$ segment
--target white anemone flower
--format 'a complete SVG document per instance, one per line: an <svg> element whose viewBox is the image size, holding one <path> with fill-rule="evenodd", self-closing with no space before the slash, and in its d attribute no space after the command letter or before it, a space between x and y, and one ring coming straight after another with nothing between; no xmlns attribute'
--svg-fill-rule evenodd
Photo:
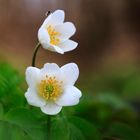
<svg viewBox="0 0 140 140"><path fill-rule="evenodd" d="M26 80L29 87L25 95L26 98L28 103L33 106L40 107L42 111L43 112L50 115L54 115L60 112L62 108L62 106L71 106L75 105L79 103L79 100L82 95L80 90L74 86L75 83L79 75L79 71L78 66L74 63L70 63L65 65L60 68L57 64L53 63L46 63L42 69L39 69L35 67L28 67L26 70Z"/></svg>
<svg viewBox="0 0 140 140"><path fill-rule="evenodd" d="M63 10L56 10L47 17L40 28L38 32L38 37L40 44L41 42L42 47L51 51L61 53L59 54L64 54L64 52L67 52L72 50L76 48L78 44L78 43L69 39L72 35L73 36L76 31L76 29L73 23L69 22L64 22L65 14Z"/></svg>

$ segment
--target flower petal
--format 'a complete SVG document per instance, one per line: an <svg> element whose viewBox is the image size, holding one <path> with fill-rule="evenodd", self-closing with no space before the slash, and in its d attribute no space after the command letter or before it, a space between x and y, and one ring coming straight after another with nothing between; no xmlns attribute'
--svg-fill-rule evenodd
<svg viewBox="0 0 140 140"><path fill-rule="evenodd" d="M63 48L62 50L60 47L56 46L51 46L51 50L57 52L61 54L64 54Z"/></svg>
<svg viewBox="0 0 140 140"><path fill-rule="evenodd" d="M61 110L62 108L63 107L56 104L53 102L48 102L45 106L41 107L42 112L46 113L44 114L54 115L58 114Z"/></svg>
<svg viewBox="0 0 140 140"><path fill-rule="evenodd" d="M63 10L58 10L54 11L51 15L50 14L47 21L47 18L45 22L44 20L43 26L47 26L51 25L55 26L63 23L64 22L65 14Z"/></svg>
<svg viewBox="0 0 140 140"><path fill-rule="evenodd" d="M46 63L42 69L41 68L41 72L44 76L44 74L47 75L45 74L50 75L57 75L55 74L59 73L60 69L58 65L54 63Z"/></svg>
<svg viewBox="0 0 140 140"><path fill-rule="evenodd" d="M46 26L49 22L51 20L52 16L53 13L50 13L46 18L43 23L42 26L45 27L46 27Z"/></svg>
<svg viewBox="0 0 140 140"><path fill-rule="evenodd" d="M60 48L56 46L54 46L55 51L61 54L64 54L64 51Z"/></svg>
<svg viewBox="0 0 140 140"><path fill-rule="evenodd" d="M79 74L79 70L77 64L73 63L68 63L70 64L67 64L63 66L60 68L61 72L61 76L62 80L64 83L64 84L68 85L66 84L70 85L74 85L74 84L78 78Z"/></svg>
<svg viewBox="0 0 140 140"><path fill-rule="evenodd" d="M46 28L42 26L39 30L38 33L38 37L39 41L41 44L43 48L48 49L50 41L50 37L47 31L47 29L44 29Z"/></svg>
<svg viewBox="0 0 140 140"><path fill-rule="evenodd" d="M60 98L56 101L57 104L61 106L70 106L75 105L79 103L79 99L82 95L80 90L73 86L67 86L64 91L64 92Z"/></svg>
<svg viewBox="0 0 140 140"><path fill-rule="evenodd" d="M40 79L39 76L40 78L40 69L39 69L35 67L27 67L26 71L25 75L26 73L26 80L29 87L35 88L36 85Z"/></svg>
<svg viewBox="0 0 140 140"><path fill-rule="evenodd" d="M60 37L61 42L63 42L70 38L73 34L74 36L74 34L76 31L76 29L73 23L69 22L66 22L63 24L55 26L55 30L61 34Z"/></svg>
<svg viewBox="0 0 140 140"><path fill-rule="evenodd" d="M39 96L38 95L35 89L29 88L28 87L27 93L26 91L25 96L29 104L33 106L40 107L44 106L46 103L46 101L42 98Z"/></svg>
<svg viewBox="0 0 140 140"><path fill-rule="evenodd" d="M68 40L58 45L61 49L65 52L73 50L77 47L78 43L71 40Z"/></svg>

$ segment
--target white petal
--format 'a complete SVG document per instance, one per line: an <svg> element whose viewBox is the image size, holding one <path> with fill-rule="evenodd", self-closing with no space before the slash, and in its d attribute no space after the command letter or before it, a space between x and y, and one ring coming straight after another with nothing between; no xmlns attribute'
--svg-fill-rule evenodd
<svg viewBox="0 0 140 140"><path fill-rule="evenodd" d="M40 69L39 69L35 67L27 67L26 72L26 80L29 87L35 88L35 87L40 79Z"/></svg>
<svg viewBox="0 0 140 140"><path fill-rule="evenodd" d="M35 89L28 88L27 93L26 91L25 96L29 104L33 106L40 107L44 106L46 103L46 101L42 98L39 96L38 95Z"/></svg>
<svg viewBox="0 0 140 140"><path fill-rule="evenodd" d="M42 26L39 30L38 33L38 39L41 44L43 48L47 49L49 46L50 41L50 37L47 31L47 29L44 29L46 28Z"/></svg>
<svg viewBox="0 0 140 140"><path fill-rule="evenodd" d="M52 17L52 13L50 13L46 18L43 23L42 26L46 27L47 23L48 24Z"/></svg>
<svg viewBox="0 0 140 140"><path fill-rule="evenodd" d="M62 24L64 22L65 14L63 10L57 10L53 12L51 17L51 21L49 22L52 22L53 25Z"/></svg>
<svg viewBox="0 0 140 140"><path fill-rule="evenodd" d="M58 45L61 49L65 52L73 50L77 47L78 43L71 40L68 40Z"/></svg>
<svg viewBox="0 0 140 140"><path fill-rule="evenodd" d="M64 53L63 49L59 48L61 47L55 46L51 46L52 50L61 54L65 54Z"/></svg>
<svg viewBox="0 0 140 140"><path fill-rule="evenodd" d="M44 76L44 74L47 75L55 75L60 72L60 69L58 65L54 63L46 63L42 69L41 68L41 72Z"/></svg>
<svg viewBox="0 0 140 140"><path fill-rule="evenodd" d="M70 38L73 34L74 36L74 34L76 31L76 29L73 23L69 22L66 22L63 24L55 26L55 30L59 32L61 35L60 36L60 40L63 42Z"/></svg>
<svg viewBox="0 0 140 140"><path fill-rule="evenodd" d="M46 106L41 107L42 112L46 113L44 114L54 115L58 114L61 110L62 108L63 107L56 104L54 102L50 102L45 105Z"/></svg>
<svg viewBox="0 0 140 140"><path fill-rule="evenodd" d="M47 26L46 25L48 26L51 25L55 26L63 23L64 22L65 14L63 10L58 10L54 11L48 18L50 19L47 20L46 18L46 20L43 24L43 26Z"/></svg>
<svg viewBox="0 0 140 140"><path fill-rule="evenodd" d="M60 48L56 46L54 46L55 51L61 54L64 54L64 51Z"/></svg>
<svg viewBox="0 0 140 140"><path fill-rule="evenodd" d="M60 68L61 72L61 77L65 85L66 84L67 86L67 84L70 85L74 85L74 84L78 78L79 74L79 70L77 64L73 63L68 63L70 64L67 64L63 66Z"/></svg>
<svg viewBox="0 0 140 140"><path fill-rule="evenodd" d="M56 101L57 104L61 106L70 106L75 105L79 103L79 99L82 95L80 90L73 86L67 86L65 90L64 91L64 92L60 98Z"/></svg>

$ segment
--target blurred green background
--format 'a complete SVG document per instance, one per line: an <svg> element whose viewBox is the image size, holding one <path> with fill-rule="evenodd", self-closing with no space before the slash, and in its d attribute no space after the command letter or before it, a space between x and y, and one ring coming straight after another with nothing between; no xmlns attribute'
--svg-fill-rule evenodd
<svg viewBox="0 0 140 140"><path fill-rule="evenodd" d="M24 94L27 88L24 77L24 72L27 66L31 65L32 52L37 42L37 33L40 26L45 18L45 14L48 10L53 11L57 9L63 9L66 13L66 21L72 21L77 28L77 32L72 38L79 43L79 45L76 50L61 55L40 49L37 58L37 66L40 67L47 62L53 62L57 63L61 66L69 62L74 62L79 65L80 75L76 86L82 90L83 96L79 105L72 107L64 108L64 112L52 119L52 140L109 140L140 140L140 54L140 17L140 0L118 0L114 1L110 0L28 0L0 0L0 140L42 140L46 139L46 130L47 116L42 113L38 108L30 108L25 99Z"/></svg>

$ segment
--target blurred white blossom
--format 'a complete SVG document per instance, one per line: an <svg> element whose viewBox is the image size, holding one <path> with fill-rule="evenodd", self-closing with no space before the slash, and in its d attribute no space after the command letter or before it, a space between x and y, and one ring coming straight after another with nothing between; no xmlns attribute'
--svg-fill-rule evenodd
<svg viewBox="0 0 140 140"><path fill-rule="evenodd" d="M64 52L70 51L76 48L78 44L78 43L69 39L76 31L76 29L73 23L69 22L64 22L65 14L63 10L56 10L56 11L50 14L45 20L40 28L38 32L38 37L39 41L43 47L44 48L54 52L57 52L61 54L64 54Z"/></svg>

